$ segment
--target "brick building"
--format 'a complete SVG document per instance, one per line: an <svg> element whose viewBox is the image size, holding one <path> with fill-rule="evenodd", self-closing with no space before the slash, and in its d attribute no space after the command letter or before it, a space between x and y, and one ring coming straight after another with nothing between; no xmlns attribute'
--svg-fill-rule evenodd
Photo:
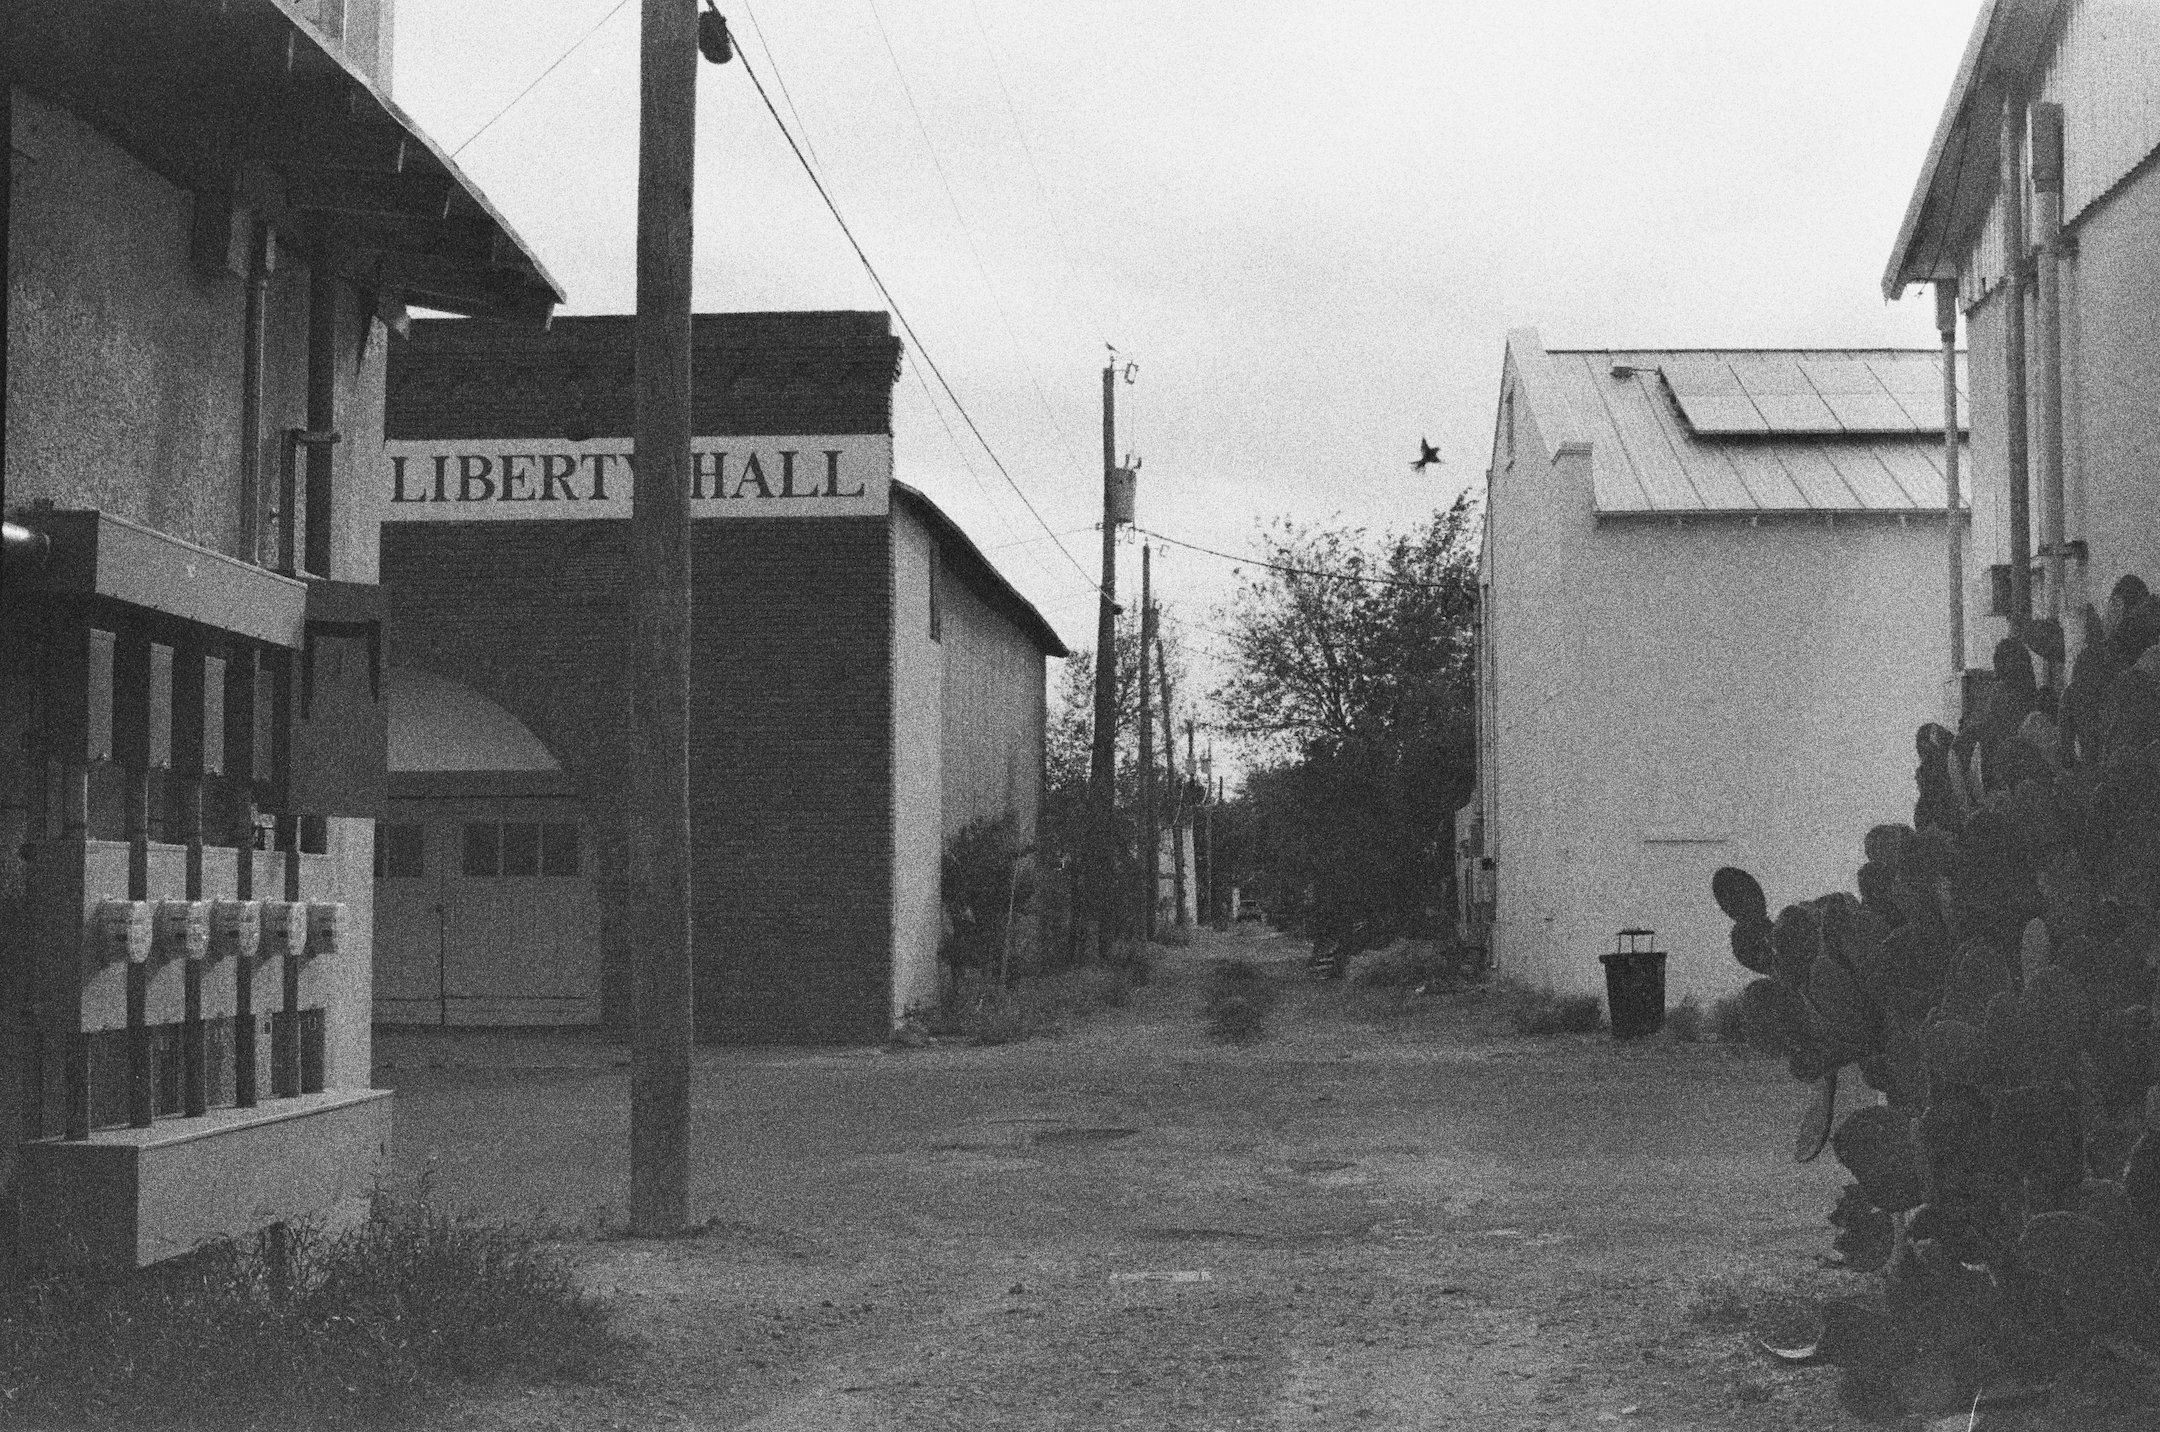
<svg viewBox="0 0 2160 1432"><path fill-rule="evenodd" d="M710 1038L796 1041L881 1037L903 1011L938 997L939 862L950 839L973 820L1010 818L1022 845L1032 843L1044 761L1045 657L1066 654L1055 632L931 501L893 478L890 405L901 350L881 313L701 314L694 323L692 806L699 1031ZM390 611L391 811L381 842L376 1012L382 1022L563 1023L624 1020L630 1003L626 903L628 543L632 320L614 316L560 319L545 333L484 322L419 321L391 362L387 455L376 493Z"/></svg>

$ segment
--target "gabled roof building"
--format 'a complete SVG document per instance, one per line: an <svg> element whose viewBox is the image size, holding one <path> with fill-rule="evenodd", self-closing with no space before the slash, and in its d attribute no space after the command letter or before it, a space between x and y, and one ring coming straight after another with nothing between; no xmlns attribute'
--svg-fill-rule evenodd
<svg viewBox="0 0 2160 1432"><path fill-rule="evenodd" d="M1940 697L1946 505L1940 357L1929 350L1546 350L1533 330L1511 334L1502 371L1480 559L1479 790L1458 818L1465 926L1487 936L1499 972L1563 990L1600 990L1599 957L1623 929L1652 929L1668 954L1671 997L1715 998L1740 982L1708 881L1718 865L1744 864L1773 889L1815 890L1839 883L1853 862L1856 832L1895 818L1910 778L1914 727Z"/></svg>
<svg viewBox="0 0 2160 1432"><path fill-rule="evenodd" d="M1971 356L1974 519L1961 603L1966 629L1961 665L1986 667L1993 646L2025 615L2060 620L2073 659L2084 642L2086 605L2105 607L2110 589L2125 574L2160 583L2160 234L2160 6L2145 0L1987 0L1981 6L1882 278L1885 295L1894 299L1918 283L1936 288L1938 324L1952 331L1962 316Z"/></svg>
<svg viewBox="0 0 2160 1432"><path fill-rule="evenodd" d="M890 399L902 352L883 312L697 314L692 334L691 795L697 1025L704 1037L744 1041L874 1041L941 995L942 861L955 836L978 821L1007 821L1015 849L1033 846L1043 776L1047 660L1066 654L1058 635L933 501L896 478ZM372 489L392 621L387 654L393 760L377 890L376 1018L397 1025L626 1023L637 916L628 866L631 825L628 678L633 322L627 314L559 318L547 332L496 323L420 320L391 363L387 452ZM1033 921L1020 909L1005 934L1016 963L1031 958Z"/></svg>

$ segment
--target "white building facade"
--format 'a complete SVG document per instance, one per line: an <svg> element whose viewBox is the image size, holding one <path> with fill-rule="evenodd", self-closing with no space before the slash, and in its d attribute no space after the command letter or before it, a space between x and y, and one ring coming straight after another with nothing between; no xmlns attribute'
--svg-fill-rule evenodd
<svg viewBox="0 0 2160 1432"><path fill-rule="evenodd" d="M1943 595L1946 496L1938 356L1929 351L1546 351L1534 330L1511 334L1504 364L1480 559L1479 780L1473 807L1457 817L1465 864L1466 928L1489 928L1489 955L1498 974L1565 991L1597 992L1618 930L1651 929L1668 956L1668 999L1714 999L1744 982L1708 887L1717 867L1735 863L1758 875L1775 906L1848 885L1870 825L1910 818L1915 728L1940 702L1947 620Z"/></svg>
<svg viewBox="0 0 2160 1432"><path fill-rule="evenodd" d="M1971 347L1974 520L1963 585L1966 666L1986 666L1993 643L2010 633L2010 607L2062 621L2072 657L2081 647L2085 604L2104 606L2110 586L2126 573L2160 584L2160 228L2160 5L2148 0L1991 0L1981 8L1884 277L1886 297L1927 282L1953 294ZM2028 510L2021 542L2011 515L2019 500ZM2013 593L2010 577L2027 563L2028 581Z"/></svg>

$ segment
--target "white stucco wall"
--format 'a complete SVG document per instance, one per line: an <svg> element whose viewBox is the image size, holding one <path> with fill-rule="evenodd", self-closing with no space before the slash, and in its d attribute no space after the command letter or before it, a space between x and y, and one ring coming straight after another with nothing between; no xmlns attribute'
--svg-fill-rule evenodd
<svg viewBox="0 0 2160 1432"><path fill-rule="evenodd" d="M2160 375L2160 170L2149 169L2089 210L2074 230L2075 248L2062 263L2065 536L2087 542L2091 557L2081 579L2072 564L2066 608L2073 616L2086 600L2102 607L2115 580L2129 572L2160 588ZM2004 621L1988 617L1988 565L2008 562L2006 289L1998 285L1964 313L1969 341L1975 501L1974 533L1968 568L1969 660L1985 667L1994 642L2008 632ZM2034 552L2039 547L2041 425L2035 408L2029 427ZM2041 334L2028 304L2028 400L2037 405ZM2042 592L2036 582L2033 596L2038 611Z"/></svg>
<svg viewBox="0 0 2160 1432"><path fill-rule="evenodd" d="M1590 453L1552 454L1527 403L1515 405L1515 451L1496 446L1484 560L1492 595L1485 622L1487 739L1480 770L1498 886L1492 947L1499 973L1560 989L1602 992L1601 955L1622 927L1651 927L1668 953L1668 997L1711 999L1739 988L1747 976L1729 955L1729 925L1708 896L1711 871L1735 863L1760 878L1774 907L1851 885L1867 827L1911 818L1914 728L1936 715L1947 620L1941 593L1941 521L1784 521L1596 522L1591 501Z"/></svg>
<svg viewBox="0 0 2160 1432"><path fill-rule="evenodd" d="M940 646L929 638L931 566L935 540L922 523L896 503L893 513L893 814L894 826L892 1012L896 1021L911 1007L934 1005L939 995L938 951L942 929L940 868L943 848L943 661Z"/></svg>

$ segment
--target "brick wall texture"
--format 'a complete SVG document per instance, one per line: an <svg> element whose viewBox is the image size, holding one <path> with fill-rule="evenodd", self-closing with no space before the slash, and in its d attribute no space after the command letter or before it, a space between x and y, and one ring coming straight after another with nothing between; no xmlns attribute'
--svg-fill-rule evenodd
<svg viewBox="0 0 2160 1432"><path fill-rule="evenodd" d="M892 902L891 526L888 518L706 520L693 524L692 821L698 1026L701 1036L736 1041L819 1041L881 1038L888 1027ZM629 1016L629 892L624 878L627 774L628 523L561 521L391 524L383 528L382 579L390 594L390 658L468 682L520 718L558 754L586 792L601 913L604 1018L618 1024ZM557 319L548 330L478 321L421 321L391 355L389 437L627 436L631 429L631 321L610 317ZM890 392L899 352L882 313L699 316L694 327L695 428L710 435L889 432Z"/></svg>
<svg viewBox="0 0 2160 1432"><path fill-rule="evenodd" d="M706 520L693 526L692 833L699 1032L741 1042L881 1038L887 1026L891 904L889 524L880 519ZM391 524L383 530L383 580L391 595L391 664L419 666L467 682L517 716L557 753L586 794L601 915L603 1018L621 1024L630 1012L625 830L629 821L628 524L618 521Z"/></svg>

